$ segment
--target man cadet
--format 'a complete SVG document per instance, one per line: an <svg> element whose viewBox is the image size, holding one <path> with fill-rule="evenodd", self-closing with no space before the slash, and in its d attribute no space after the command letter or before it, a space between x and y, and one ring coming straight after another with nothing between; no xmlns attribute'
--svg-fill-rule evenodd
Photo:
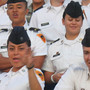
<svg viewBox="0 0 90 90"><path fill-rule="evenodd" d="M27 33L25 29L23 28L25 27L20 26L22 27L18 26L20 27L14 27L8 39L7 44L8 52L9 60L13 67L11 69L8 73L4 73L0 74L0 90L44 90L44 77L42 72L41 71L41 70L34 68L32 57L31 47L31 43Z"/></svg>
<svg viewBox="0 0 90 90"><path fill-rule="evenodd" d="M37 33L37 29L38 30L40 29L33 28L29 30L28 31L28 26L26 21L25 20L25 15L28 13L27 4L26 0L8 0L7 4L8 8L7 12L12 22L11 28L15 27L16 26L24 26L25 29L27 29L27 32L30 38L31 42L31 50L34 52L32 53L35 67L40 68L41 68L44 61L45 57L47 53L47 50L46 41L43 35L39 33ZM0 54L1 52L0 57L0 71L1 69L3 70L8 68L11 67L7 62L9 61L5 59L8 59L6 46L6 42L9 34L11 31L9 30L7 31L3 31L0 33L0 37L3 39L0 39L0 44L1 42L0 47L1 47L0 50ZM31 30L33 31L30 31Z"/></svg>
<svg viewBox="0 0 90 90"><path fill-rule="evenodd" d="M84 57L85 63L81 63L76 65L75 64L71 66L61 78L56 86L54 90L90 90L90 28L88 28L87 30L86 28L86 33L84 39L82 40L83 50Z"/></svg>

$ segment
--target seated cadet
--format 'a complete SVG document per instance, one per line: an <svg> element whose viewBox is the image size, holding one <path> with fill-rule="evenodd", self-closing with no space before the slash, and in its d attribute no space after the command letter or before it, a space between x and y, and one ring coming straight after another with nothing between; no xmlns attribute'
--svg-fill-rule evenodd
<svg viewBox="0 0 90 90"><path fill-rule="evenodd" d="M43 35L39 33L38 32L39 29L34 28L30 28L30 31L28 25L25 19L25 15L28 13L27 4L26 0L8 0L7 5L8 7L7 12L12 22L11 29L16 26L24 26L25 29L27 29L27 32L30 38L31 42L31 50L33 51L32 55L33 53L34 66L38 68L41 68L44 61L45 57L47 54L47 48L46 41ZM0 51L0 70L7 70L10 66L11 68L11 66L8 61L7 49L6 48L7 43L6 42L9 35L11 31L9 30L7 31L3 30L5 31L2 30L1 34L0 32L0 37L3 39L0 39L0 48L1 46Z"/></svg>
<svg viewBox="0 0 90 90"><path fill-rule="evenodd" d="M45 77L45 81L48 83L57 83L58 81L65 72L69 67L72 64L84 62L83 57L82 45L81 42L84 36L84 34L80 32L83 22L84 16L83 18L83 13L81 9L81 5L77 2L71 1L67 6L63 14L63 18L62 21L65 26L66 30L66 32L65 36L59 39L54 43L51 44L49 50L48 49L48 54L44 64L42 68L45 72L44 71Z"/></svg>
<svg viewBox="0 0 90 90"><path fill-rule="evenodd" d="M83 63L82 63L75 65L71 65L69 68L61 78L56 86L54 90L90 90L90 29L89 27L86 31L86 33L84 39L82 41L83 50L84 58L85 62Z"/></svg>
<svg viewBox="0 0 90 90"><path fill-rule="evenodd" d="M26 31L25 29L24 31L24 27L20 27L20 26L18 27L14 27L9 37L7 42L7 46L8 52L9 60L13 67L12 67L8 73L4 73L0 74L0 90L44 90L44 78L43 74L40 69L38 69L34 68L32 57L31 47L31 43Z"/></svg>

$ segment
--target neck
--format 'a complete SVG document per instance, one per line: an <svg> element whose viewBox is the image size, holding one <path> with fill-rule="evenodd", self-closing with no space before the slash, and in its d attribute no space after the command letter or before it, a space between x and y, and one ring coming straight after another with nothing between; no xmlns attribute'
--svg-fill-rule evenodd
<svg viewBox="0 0 90 90"><path fill-rule="evenodd" d="M32 3L33 5L33 11L37 9L46 3L44 1L40 3Z"/></svg>
<svg viewBox="0 0 90 90"><path fill-rule="evenodd" d="M90 0L82 0L82 4L83 6L87 6L90 2Z"/></svg>
<svg viewBox="0 0 90 90"><path fill-rule="evenodd" d="M78 35L74 35L70 34L72 35L66 33L65 37L67 38L65 39L72 40L76 39Z"/></svg>
<svg viewBox="0 0 90 90"><path fill-rule="evenodd" d="M51 5L56 7L61 6L63 5L64 1L65 0L50 0Z"/></svg>
<svg viewBox="0 0 90 90"><path fill-rule="evenodd" d="M24 26L25 22L25 21L21 23L16 23L12 22L12 25L13 27L18 26Z"/></svg>

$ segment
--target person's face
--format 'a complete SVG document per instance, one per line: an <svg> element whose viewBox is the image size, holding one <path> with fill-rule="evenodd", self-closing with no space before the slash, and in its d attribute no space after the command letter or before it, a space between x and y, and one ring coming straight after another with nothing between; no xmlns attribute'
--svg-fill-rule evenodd
<svg viewBox="0 0 90 90"><path fill-rule="evenodd" d="M28 8L27 10L25 2L20 2L16 3L12 3L8 4L8 8L7 12L9 16L10 20L11 18L12 23L23 24L21 23L25 22L25 16L28 12Z"/></svg>
<svg viewBox="0 0 90 90"><path fill-rule="evenodd" d="M77 17L79 18L74 18L70 17L67 13L65 16L65 19L62 19L63 26L64 24L66 29L66 34L73 35L78 35L80 31L82 24L83 23L82 16Z"/></svg>
<svg viewBox="0 0 90 90"><path fill-rule="evenodd" d="M84 57L85 62L89 69L90 71L90 47L85 47L84 45L83 49Z"/></svg>
<svg viewBox="0 0 90 90"><path fill-rule="evenodd" d="M17 71L18 70L23 66L24 66L27 61L26 62L26 57L28 54L29 52L30 54L29 50L30 52L30 47L27 46L26 42L21 44L15 45L17 44L13 44L13 43L9 41L8 48L8 53L9 59L11 63L13 66L13 71Z"/></svg>

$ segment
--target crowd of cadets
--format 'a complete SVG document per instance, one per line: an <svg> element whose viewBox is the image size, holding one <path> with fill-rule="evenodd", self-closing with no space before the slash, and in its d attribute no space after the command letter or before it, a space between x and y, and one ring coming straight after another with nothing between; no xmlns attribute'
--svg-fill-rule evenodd
<svg viewBox="0 0 90 90"><path fill-rule="evenodd" d="M90 13L90 0L1 0L0 3L0 73L8 72L11 68L13 65L10 63L7 50L7 41L12 29L17 26L23 26L27 33L31 41L31 45L32 57L35 69L36 68L38 68L42 70L44 74L45 80L45 90L53 90L55 85L57 84L59 80L66 71L70 66L70 65L79 63L84 62L83 54L83 50L82 45L81 43L84 37L86 30L86 29L90 27L90 17L89 19ZM55 88L55 90L60 90L57 88ZM61 90L65 90L63 89L61 88Z"/></svg>

